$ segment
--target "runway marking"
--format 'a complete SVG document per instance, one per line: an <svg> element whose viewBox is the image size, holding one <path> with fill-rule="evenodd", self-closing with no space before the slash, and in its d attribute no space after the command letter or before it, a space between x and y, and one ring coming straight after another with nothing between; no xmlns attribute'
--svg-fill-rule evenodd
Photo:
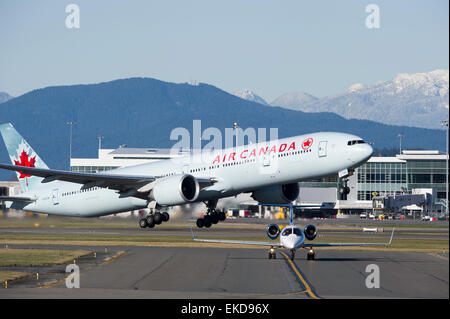
<svg viewBox="0 0 450 319"><path fill-rule="evenodd" d="M128 252L123 251L119 251L119 252L115 254L115 255L111 257L107 257L103 262L98 265L99 266L103 266L108 264L118 259L127 255L128 255Z"/></svg>
<svg viewBox="0 0 450 319"><path fill-rule="evenodd" d="M116 260L129 254L127 253L129 252L122 251L117 252L114 256L106 258L103 262L97 265L88 267L83 271L87 271L95 267L97 267L107 265ZM53 281L52 281L45 283L39 286L38 288L50 288L55 287L61 285L65 282L67 277L65 277L59 280ZM84 275L84 274L80 272L80 277Z"/></svg>
<svg viewBox="0 0 450 319"><path fill-rule="evenodd" d="M433 256L446 261L449 261L449 259L436 253L429 253L429 255Z"/></svg>
<svg viewBox="0 0 450 319"><path fill-rule="evenodd" d="M294 272L300 280L304 286L306 290L303 292L306 292L311 298L316 299L320 299L312 290L305 279L303 277L297 267L284 252L281 252L282 256L283 255L290 265Z"/></svg>

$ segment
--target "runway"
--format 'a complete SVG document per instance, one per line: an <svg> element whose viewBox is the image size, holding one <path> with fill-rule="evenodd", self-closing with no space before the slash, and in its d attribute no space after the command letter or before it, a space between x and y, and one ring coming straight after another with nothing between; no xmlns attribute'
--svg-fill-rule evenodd
<svg viewBox="0 0 450 319"><path fill-rule="evenodd" d="M190 222L164 224L152 229L139 229L133 221L116 228L112 223L103 228L104 223L98 223L65 228L61 226L49 227L0 227L0 235L10 248L78 249L87 250L91 253L76 260L81 272L80 289L67 289L65 285L66 265L58 265L46 267L0 267L0 271L30 272L31 276L9 282L7 290L0 282L0 299L11 298L139 298L176 299L227 299L231 298L250 299L385 298L449 298L449 269L448 254L381 250L316 249L316 261L306 261L306 250L297 251L294 262L289 261L289 251L278 250L276 260L268 260L267 248L219 248L191 242ZM266 223L226 221L209 229L194 229L195 235L204 238L257 238L268 241L265 235ZM390 229L377 233L363 233L361 227L340 228L343 226L327 225L319 229L319 236L330 237L358 238L363 242L370 237L382 242L388 241ZM404 240L423 238L448 241L448 228L401 227L396 229L395 238ZM376 265L380 271L380 288L370 288L366 287L366 280L370 273L365 271L369 265ZM171 241L168 246L164 241L158 247L158 240ZM38 271L39 281L34 277Z"/></svg>
<svg viewBox="0 0 450 319"><path fill-rule="evenodd" d="M168 298L172 299L219 298L280 298L284 299L325 298L449 298L448 255L443 256L420 253L365 251L351 251L317 250L316 261L306 261L304 252L298 252L292 265L280 250L276 260L268 260L266 251L259 249L224 248L134 247L113 247L105 255L99 248L96 260L90 255L76 260L81 272L80 289L66 289L64 279L66 265L53 266L48 269L41 268L41 278L39 282L33 277L24 278L12 283L8 289L0 289L0 298ZM380 288L367 288L365 284L368 274L365 267L370 264L376 264L380 270ZM116 259L104 260L104 256L113 256L122 251ZM91 249L93 248L80 246L75 248Z"/></svg>

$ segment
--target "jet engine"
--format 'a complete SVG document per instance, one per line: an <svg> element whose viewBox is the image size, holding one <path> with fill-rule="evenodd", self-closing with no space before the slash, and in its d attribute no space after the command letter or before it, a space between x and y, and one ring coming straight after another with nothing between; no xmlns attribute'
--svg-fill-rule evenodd
<svg viewBox="0 0 450 319"><path fill-rule="evenodd" d="M266 204L288 204L295 200L299 194L299 183L291 183L293 184L276 185L263 188L257 190L252 193L252 198L261 203Z"/></svg>
<svg viewBox="0 0 450 319"><path fill-rule="evenodd" d="M269 224L267 227L266 232L269 238L273 240L274 240L278 237L280 233L280 229L278 225L276 224Z"/></svg>
<svg viewBox="0 0 450 319"><path fill-rule="evenodd" d="M305 226L304 231L305 237L309 240L314 240L317 235L317 227L314 225L310 224Z"/></svg>
<svg viewBox="0 0 450 319"><path fill-rule="evenodd" d="M199 184L195 177L188 174L182 175L176 175L160 179L156 183L151 192L150 197L156 201L159 205L164 206L170 206L184 204L192 202L196 200L198 196L200 189Z"/></svg>

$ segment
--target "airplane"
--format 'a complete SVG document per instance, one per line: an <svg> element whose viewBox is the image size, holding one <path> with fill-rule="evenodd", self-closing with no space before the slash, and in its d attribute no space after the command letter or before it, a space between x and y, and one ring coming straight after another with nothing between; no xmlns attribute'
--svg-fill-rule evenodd
<svg viewBox="0 0 450 319"><path fill-rule="evenodd" d="M267 235L270 239L274 240L279 237L279 243L269 242L248 241L228 240L202 239L196 239L191 227L192 240L200 242L215 243L241 244L263 246L270 246L268 257L270 259L276 259L276 255L275 248L284 248L291 251L291 260L294 260L296 249L304 248L309 250L307 254L307 260L315 260L315 254L314 247L352 246L388 246L392 244L395 228L393 228L390 239L388 243L315 243L305 242L305 240L311 241L316 238L318 231L317 227L312 224L307 224L303 230L294 224L293 219L294 212L293 211L294 207L304 207L304 205L294 205L291 203L288 205L263 205L266 206L289 207L289 225L287 226L281 231L279 226L276 224L268 224L266 231Z"/></svg>
<svg viewBox="0 0 450 319"><path fill-rule="evenodd" d="M268 204L288 204L299 197L299 181L339 174L343 178L351 175L355 168L366 162L373 153L372 147L358 136L343 133L321 132L262 142L196 154L173 160L164 160L132 166L123 167L99 173L85 173L50 169L27 142L16 130L11 123L0 124L0 132L4 140L12 165L0 163L0 168L16 172L22 191L21 195L11 196L0 196L0 201L8 208L48 214L78 217L95 217L135 210L150 208L150 213L138 221L141 228L151 228L169 220L169 214L162 211L172 206L203 202L207 209L206 214L196 220L197 227L210 227L226 218L225 212L216 209L218 199L235 196L241 193L251 193L256 201Z"/></svg>

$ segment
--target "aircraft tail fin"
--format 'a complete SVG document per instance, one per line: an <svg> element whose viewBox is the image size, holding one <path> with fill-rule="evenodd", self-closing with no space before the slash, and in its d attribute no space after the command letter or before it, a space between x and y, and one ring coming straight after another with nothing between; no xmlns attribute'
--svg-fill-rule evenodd
<svg viewBox="0 0 450 319"><path fill-rule="evenodd" d="M17 131L11 123L0 124L0 132L3 138L5 144L12 164L20 166L41 168L48 169L48 167L27 142ZM25 174L21 172L17 172L17 177L20 183L22 191L25 192L34 188L40 184L43 178Z"/></svg>

